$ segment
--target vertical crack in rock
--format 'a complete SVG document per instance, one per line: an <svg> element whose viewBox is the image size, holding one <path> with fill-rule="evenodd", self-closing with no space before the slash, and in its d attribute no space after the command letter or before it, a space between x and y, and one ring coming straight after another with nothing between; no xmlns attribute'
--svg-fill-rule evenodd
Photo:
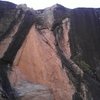
<svg viewBox="0 0 100 100"><path fill-rule="evenodd" d="M81 85L82 81L83 71L70 59L66 57L68 56L65 56L64 51L62 49L60 44L62 43L60 43L63 38L63 31L62 24L60 24L56 26L54 30L54 34L56 43L55 47L56 46L58 56L60 57L62 64L63 69L65 66L65 69L70 71L73 76L74 74L74 78L75 78L77 82L74 82L75 88L76 86L75 100L82 100L82 97L80 96L81 94L80 95L81 91ZM72 79L71 81L73 81Z"/></svg>

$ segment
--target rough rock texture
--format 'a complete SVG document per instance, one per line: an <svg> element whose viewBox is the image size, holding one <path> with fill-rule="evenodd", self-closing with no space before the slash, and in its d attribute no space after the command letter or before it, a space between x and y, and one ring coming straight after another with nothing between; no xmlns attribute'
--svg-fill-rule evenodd
<svg viewBox="0 0 100 100"><path fill-rule="evenodd" d="M8 2L0 1L0 99L3 100L20 100L18 99L25 100L63 100L99 100L100 96L100 50L99 44L100 38L100 9L86 8L69 9L57 4L51 7L45 9L39 10L34 10L29 8L25 5L16 5L12 3Z"/></svg>
<svg viewBox="0 0 100 100"><path fill-rule="evenodd" d="M61 69L62 67L61 62L57 56L56 54L56 50L54 46L54 38L53 33L47 30L42 30L42 33L38 32L35 28L35 26L33 26L30 31L29 34L26 39L25 42L22 47L19 51L15 59L15 62L13 68L15 67L14 71L15 69L16 71L16 67L20 69L21 69L22 72L20 72L25 74L23 75L27 78L26 79L34 83L38 83L42 84L47 85L51 88L54 94L56 99L59 100L66 100L66 98L71 99L70 94L73 93L73 89L72 91L71 88L68 77L67 77L65 72L62 70ZM15 79L15 83L18 82L18 79ZM29 51L32 50L32 52ZM69 91L69 93L66 92ZM13 81L14 83L14 78ZM22 76L21 74L20 76ZM33 66L35 67L32 67Z"/></svg>
<svg viewBox="0 0 100 100"><path fill-rule="evenodd" d="M18 98L16 99L27 100L54 100L53 95L49 88L45 86L38 84L34 84L27 82L23 81L22 84L18 84L16 88L15 86L16 92L17 90Z"/></svg>

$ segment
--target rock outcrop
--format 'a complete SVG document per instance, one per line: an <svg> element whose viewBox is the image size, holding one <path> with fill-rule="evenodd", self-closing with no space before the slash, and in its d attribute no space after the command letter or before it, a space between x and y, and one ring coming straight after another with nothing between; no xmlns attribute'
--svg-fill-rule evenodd
<svg viewBox="0 0 100 100"><path fill-rule="evenodd" d="M16 88L15 86L15 88L17 92L18 97L16 98L19 100L19 99L24 100L54 100L53 95L50 89L47 87L43 85L30 83L28 82L23 81L23 82L20 83L22 84L18 84Z"/></svg>
<svg viewBox="0 0 100 100"><path fill-rule="evenodd" d="M99 44L100 38L100 9L86 8L69 9L57 4L51 7L45 9L39 10L34 10L29 8L25 5L18 5L8 2L0 1L0 90L1 100L41 100L99 100L100 96L100 50Z"/></svg>

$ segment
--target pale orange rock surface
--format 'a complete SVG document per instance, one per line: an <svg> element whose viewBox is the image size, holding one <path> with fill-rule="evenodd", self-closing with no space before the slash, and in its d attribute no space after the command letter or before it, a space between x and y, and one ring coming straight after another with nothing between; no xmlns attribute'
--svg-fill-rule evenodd
<svg viewBox="0 0 100 100"><path fill-rule="evenodd" d="M10 74L10 79L13 85L15 85L15 86L23 80L29 81L36 84L42 84L47 86L52 90L55 100L72 100L72 96L74 93L74 89L68 77L68 76L62 67L61 61L60 60L57 54L55 47L55 39L53 33L47 29L39 30L42 32L40 32L36 29L34 25L33 25L27 37L22 46L18 52L13 65L13 70L11 76Z"/></svg>

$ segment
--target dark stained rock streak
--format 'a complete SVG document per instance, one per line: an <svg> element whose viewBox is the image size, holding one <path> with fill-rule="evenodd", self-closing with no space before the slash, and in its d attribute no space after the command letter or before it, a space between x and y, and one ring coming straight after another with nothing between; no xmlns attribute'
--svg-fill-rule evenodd
<svg viewBox="0 0 100 100"><path fill-rule="evenodd" d="M38 10L34 10L30 8L25 5L17 5L10 2L0 1L0 92L2 99L11 100L32 100L34 97L34 100L40 100L40 98L44 100L99 100L100 96L100 45L99 47L100 41L100 8L83 8L69 9L58 4L52 6L47 8ZM35 85L39 83L41 85Z"/></svg>

